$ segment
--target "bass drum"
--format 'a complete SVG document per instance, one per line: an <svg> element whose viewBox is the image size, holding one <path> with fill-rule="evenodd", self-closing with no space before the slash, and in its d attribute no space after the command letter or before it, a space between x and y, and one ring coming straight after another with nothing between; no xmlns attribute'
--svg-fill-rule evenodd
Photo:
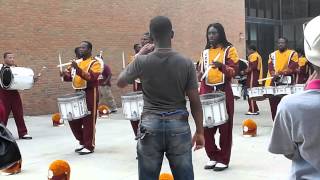
<svg viewBox="0 0 320 180"><path fill-rule="evenodd" d="M23 67L13 67L3 66L5 67L1 67L0 76L0 84L3 89L10 90L22 90L31 89L34 83L34 73L32 69Z"/></svg>

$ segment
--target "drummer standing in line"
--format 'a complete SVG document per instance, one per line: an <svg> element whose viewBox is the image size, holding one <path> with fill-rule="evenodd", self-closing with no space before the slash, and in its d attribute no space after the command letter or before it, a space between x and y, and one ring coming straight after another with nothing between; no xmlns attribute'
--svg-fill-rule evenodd
<svg viewBox="0 0 320 180"><path fill-rule="evenodd" d="M205 149L210 161L205 165L204 169L213 169L216 171L221 171L228 168L231 154L233 121L234 109L234 99L231 86L231 80L237 73L239 57L236 49L227 39L223 26L219 23L215 23L208 26L206 34L207 43L203 52L200 62L200 71L203 72L208 71L207 76L203 79L201 79L200 94L204 94L221 91L225 93L226 99L226 105L228 117L229 117L227 122L221 125L210 128L206 127L204 128L205 142ZM215 136L217 129L219 129L220 135L220 150L215 143ZM204 73L199 73L200 77L202 77Z"/></svg>
<svg viewBox="0 0 320 180"><path fill-rule="evenodd" d="M304 51L301 49L297 49L296 51L298 54L299 59L298 62L299 67L298 68L296 71L296 84L305 84L308 79L309 75L310 68L309 63L305 56Z"/></svg>
<svg viewBox="0 0 320 180"><path fill-rule="evenodd" d="M4 119L0 119L0 123L4 124L5 127L7 124L10 112L12 111L13 116L18 130L19 139L32 139L32 138L28 133L25 123L23 115L23 108L21 98L19 93L18 90L6 90L1 87L0 88L0 100L2 100L5 110L5 117ZM3 56L4 58L4 62L3 66L15 67L15 58L14 54L9 52L5 52ZM36 81L39 79L35 78L33 79Z"/></svg>
<svg viewBox="0 0 320 180"><path fill-rule="evenodd" d="M246 74L247 76L246 84L247 88L250 88L257 87L262 84L259 84L258 79L262 79L263 74L262 59L258 52L257 51L256 47L254 45L250 45L248 48L248 52L249 56L248 55L249 64L248 68L241 74ZM256 101L252 100L253 99L248 98L249 109L246 115L258 115L259 113L259 109L257 105Z"/></svg>
<svg viewBox="0 0 320 180"><path fill-rule="evenodd" d="M65 81L72 81L72 87L77 91L84 91L86 95L87 108L90 113L86 116L77 120L69 121L70 126L75 138L79 141L80 147L74 150L81 155L89 154L94 152L95 144L95 127L97 116L97 110L99 94L98 91L98 78L101 73L101 64L92 55L92 44L87 41L82 41L78 50L75 50L76 56L82 58L82 61L78 63L73 59L71 66L61 74Z"/></svg>
<svg viewBox="0 0 320 180"><path fill-rule="evenodd" d="M287 45L289 41L285 38L283 37L278 39L278 48L280 49L275 51L269 55L268 66L268 72L267 77L273 77L272 79L268 79L265 84L266 87L278 85L281 83L279 79L284 78L291 79L291 82L286 82L292 85L293 81L293 75L298 67L298 54L293 50L288 49ZM282 98L281 96L273 96L269 98L269 100L272 116L272 120L274 120L277 111L277 107L280 102Z"/></svg>
<svg viewBox="0 0 320 180"><path fill-rule="evenodd" d="M141 39L141 46L137 46L137 44L134 45L135 57L134 55L129 63L133 62L137 55L146 55L153 51L154 49L154 45L151 37L149 32L145 32L147 33L144 33L142 38ZM134 92L138 91L142 91L142 82L141 84L140 80L135 80L135 81L133 84L133 90ZM137 136L137 131L140 120L131 120L131 125L133 129L135 136Z"/></svg>

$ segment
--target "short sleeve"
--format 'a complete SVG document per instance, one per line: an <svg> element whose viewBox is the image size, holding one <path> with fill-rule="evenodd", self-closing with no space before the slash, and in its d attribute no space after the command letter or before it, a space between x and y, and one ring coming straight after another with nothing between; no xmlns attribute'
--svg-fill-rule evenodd
<svg viewBox="0 0 320 180"><path fill-rule="evenodd" d="M97 61L95 62L94 62L90 69L93 73L102 73L101 70L102 72L101 64Z"/></svg>
<svg viewBox="0 0 320 180"><path fill-rule="evenodd" d="M249 62L254 62L258 60L258 56L255 54L251 54L249 57Z"/></svg>
<svg viewBox="0 0 320 180"><path fill-rule="evenodd" d="M124 72L123 76L127 83L132 84L136 78L137 79L141 74L142 68L142 58L144 58L147 56L145 55L140 55L136 57L136 59L129 64L124 71Z"/></svg>
<svg viewBox="0 0 320 180"><path fill-rule="evenodd" d="M196 70L192 61L191 60L187 60L189 61L188 66L188 78L186 88L186 90L198 89L198 82L196 72Z"/></svg>
<svg viewBox="0 0 320 180"><path fill-rule="evenodd" d="M291 58L291 61L298 63L299 59L297 52L293 52L293 54Z"/></svg>
<svg viewBox="0 0 320 180"><path fill-rule="evenodd" d="M297 148L292 138L292 127L290 113L288 113L286 108L285 101L281 101L278 107L278 110L275 118L274 125L272 131L271 138L269 146L269 150L271 153L278 154L282 154L286 156L287 157L295 154L295 152Z"/></svg>
<svg viewBox="0 0 320 180"><path fill-rule="evenodd" d="M237 51L235 47L230 47L228 54L228 55L227 59L231 60L235 63L238 63L239 59L239 57Z"/></svg>

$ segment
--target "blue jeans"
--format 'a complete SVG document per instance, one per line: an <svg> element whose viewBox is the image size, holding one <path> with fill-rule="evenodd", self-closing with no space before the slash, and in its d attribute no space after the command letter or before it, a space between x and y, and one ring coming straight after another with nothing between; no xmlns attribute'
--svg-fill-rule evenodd
<svg viewBox="0 0 320 180"><path fill-rule="evenodd" d="M193 168L192 161L192 150L191 133L189 125L187 120L164 120L159 117L155 116L147 116L141 120L139 128L138 137L140 137L137 144L138 162L139 180L158 180L161 169L164 154L165 154L169 162L171 170L175 180L193 180L194 178Z"/></svg>

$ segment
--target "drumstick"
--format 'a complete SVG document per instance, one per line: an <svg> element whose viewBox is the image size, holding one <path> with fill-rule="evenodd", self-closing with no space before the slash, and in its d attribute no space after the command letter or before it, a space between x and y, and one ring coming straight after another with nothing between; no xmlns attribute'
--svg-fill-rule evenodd
<svg viewBox="0 0 320 180"><path fill-rule="evenodd" d="M207 69L201 78L201 81L206 77L209 72L209 71L213 65L209 65L208 69ZM213 61L214 63L220 56L220 52L215 58Z"/></svg>
<svg viewBox="0 0 320 180"><path fill-rule="evenodd" d="M62 65L61 67L62 62L61 58L61 54L59 52L59 61L60 69L60 73L62 73ZM64 79L61 75L61 80L63 83Z"/></svg>
<svg viewBox="0 0 320 180"><path fill-rule="evenodd" d="M63 68L61 67L67 66L73 64L70 62L66 63L57 65L58 68L59 66L61 70ZM78 63L82 61L82 59L78 59L74 61L76 61L76 63Z"/></svg>
<svg viewBox="0 0 320 180"><path fill-rule="evenodd" d="M122 53L122 66L124 70L125 68L125 59L124 50Z"/></svg>
<svg viewBox="0 0 320 180"><path fill-rule="evenodd" d="M102 57L103 51L100 51L99 57L102 59Z"/></svg>
<svg viewBox="0 0 320 180"><path fill-rule="evenodd" d="M269 80L269 79L273 79L273 77L269 77L261 79L258 80L259 82Z"/></svg>

